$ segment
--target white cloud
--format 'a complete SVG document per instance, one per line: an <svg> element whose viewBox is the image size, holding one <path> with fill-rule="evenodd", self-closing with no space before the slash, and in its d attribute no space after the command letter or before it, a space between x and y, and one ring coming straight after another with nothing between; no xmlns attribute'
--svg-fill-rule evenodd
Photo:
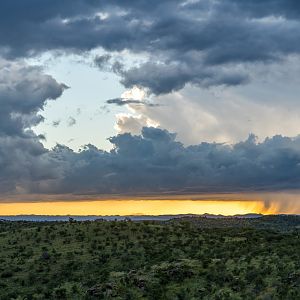
<svg viewBox="0 0 300 300"><path fill-rule="evenodd" d="M145 99L146 95L145 91L142 89L136 86L135 85L132 89L126 90L126 91L122 93L121 98L126 99L139 100L141 101Z"/></svg>
<svg viewBox="0 0 300 300"><path fill-rule="evenodd" d="M161 128L178 133L177 139L187 144L194 144L200 141L234 143L245 139L250 133L254 133L261 140L269 136L280 134L287 136L295 136L299 134L300 123L299 91L299 82L297 74L299 74L299 58L292 57L283 63L270 65L272 73L266 73L261 65L251 70L253 81L248 86L229 88L215 88L205 89L197 87L187 86L180 91L155 97L150 100L155 104L160 104L160 106L147 106L127 105L130 115L117 116L117 126L118 132L131 132L135 134L140 132L141 127L146 125L149 120Z"/></svg>

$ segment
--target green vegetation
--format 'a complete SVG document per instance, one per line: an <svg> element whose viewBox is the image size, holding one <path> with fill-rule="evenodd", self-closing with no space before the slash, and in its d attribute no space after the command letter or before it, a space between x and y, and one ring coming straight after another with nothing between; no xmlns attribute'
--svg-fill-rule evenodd
<svg viewBox="0 0 300 300"><path fill-rule="evenodd" d="M300 217L273 216L254 219L225 219L187 218L165 222L98 221L90 222L53 222L49 223L0 221L0 299L156 299L179 299L300 299Z"/></svg>

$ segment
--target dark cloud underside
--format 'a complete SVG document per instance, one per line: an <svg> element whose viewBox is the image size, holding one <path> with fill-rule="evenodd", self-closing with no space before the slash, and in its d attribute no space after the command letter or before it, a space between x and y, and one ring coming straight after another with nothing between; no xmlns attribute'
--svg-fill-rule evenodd
<svg viewBox="0 0 300 300"><path fill-rule="evenodd" d="M161 94L180 89L188 83L201 86L222 85L238 85L249 81L248 64L267 63L283 59L286 55L299 54L300 49L299 0L267 0L239 1L235 0L193 1L125 1L77 0L73 1L4 0L0 4L0 47L2 54L8 57L19 57L30 56L50 50L58 50L70 52L88 51L99 46L108 52L125 50L126 49L134 53L147 53L149 60L134 67L126 68L112 58L112 54L107 54L96 58L95 62L100 68L113 71L121 76L121 82L127 87L138 85L145 87L155 94ZM110 60L112 65L107 69Z"/></svg>
<svg viewBox="0 0 300 300"><path fill-rule="evenodd" d="M27 190L30 185L41 182L48 179L57 178L58 174L53 169L55 163L47 153L49 151L44 148L40 141L41 137L34 134L31 128L44 120L39 112L44 106L47 100L56 99L62 94L66 86L58 83L50 75L45 75L39 67L32 67L20 62L9 62L4 60L0 60L0 102L1 106L0 115L0 192L23 190Z"/></svg>
<svg viewBox="0 0 300 300"><path fill-rule="evenodd" d="M110 99L106 100L106 103L109 104L113 104L119 106L123 106L129 104L143 105L152 107L154 106L158 106L158 104L153 104L147 101L137 100L133 99L119 98L113 98L115 99Z"/></svg>
<svg viewBox="0 0 300 300"><path fill-rule="evenodd" d="M202 143L198 145L186 147L175 140L175 135L160 129L144 127L141 136L133 136L129 134L124 134L113 137L109 140L116 146L111 152L102 151L91 145L86 146L80 153L76 153L64 146L57 146L49 155L56 158L64 168L64 177L56 182L54 186L49 186L45 192L66 193L133 193L177 191L182 192L242 191L261 190L292 189L299 187L300 173L300 137L290 138L279 136L267 139L262 143L256 143L255 137L251 134L246 141L231 146L213 143Z"/></svg>
<svg viewBox="0 0 300 300"><path fill-rule="evenodd" d="M34 134L31 127L42 121L39 112L48 100L59 98L66 86L58 83L50 76L44 74L43 70L37 67L32 67L20 62L9 62L2 60L0 74L2 84L0 88L0 102L2 106L0 128L0 193L83 193L135 193L176 191L185 192L236 191L253 189L266 190L299 188L300 138L289 138L277 136L257 144L253 135L248 140L231 146L213 143L202 143L198 145L186 147L175 139L176 135L165 130L148 127L144 127L141 135L122 134L109 139L115 147L109 152L100 150L91 144L78 153L60 144L52 150L46 150L40 142L40 137Z"/></svg>
<svg viewBox="0 0 300 300"><path fill-rule="evenodd" d="M167 0L163 1L129 0L117 1L84 0L1 0L0 5L0 122L0 193L113 193L191 191L195 192L290 189L299 188L300 172L300 138L272 137L258 144L252 135L246 141L230 146L212 143L201 143L195 146L185 147L175 140L175 135L161 129L144 128L140 136L124 134L109 139L115 147L111 152L102 151L89 144L79 154L60 144L53 150L46 150L40 142L42 137L33 133L32 128L44 120L40 113L48 100L54 100L61 96L66 86L58 82L38 67L25 64L22 59L39 55L49 51L60 51L64 53L81 53L100 47L106 54L95 58L95 65L102 70L116 73L125 87L140 86L157 95L179 90L188 84L204 87L220 85L241 85L251 80L250 68L259 64L267 65L300 53L300 5L298 0L265 0L241 1L235 0L185 1ZM131 53L143 55L144 60L129 67L119 59L121 50ZM135 100L111 99L108 103L118 105L140 103ZM76 120L71 116L68 121L69 126L75 125Z"/></svg>

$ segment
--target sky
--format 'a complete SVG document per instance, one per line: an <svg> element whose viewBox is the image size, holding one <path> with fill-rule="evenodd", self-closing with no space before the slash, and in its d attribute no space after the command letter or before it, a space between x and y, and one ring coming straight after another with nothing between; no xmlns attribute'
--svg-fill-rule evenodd
<svg viewBox="0 0 300 300"><path fill-rule="evenodd" d="M80 196L172 194L211 193L240 193L298 191L300 187L300 111L299 100L300 78L300 2L296 0L176 0L154 1L50 0L1 0L0 8L0 199L28 199L28 195L39 195L41 201L55 195L72 199Z"/></svg>

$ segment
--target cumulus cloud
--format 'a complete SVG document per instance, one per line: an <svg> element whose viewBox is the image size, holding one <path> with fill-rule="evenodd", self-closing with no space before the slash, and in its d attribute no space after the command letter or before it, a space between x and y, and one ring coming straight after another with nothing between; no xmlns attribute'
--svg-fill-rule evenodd
<svg viewBox="0 0 300 300"><path fill-rule="evenodd" d="M131 118L140 123L139 130L146 124L139 121L150 119L157 126L177 133L178 139L186 145L196 144L201 141L235 143L245 139L250 132L254 132L261 141L267 137L279 134L286 136L295 136L299 134L300 120L300 109L298 103L300 60L296 57L291 57L286 62L274 64L269 68L270 73L262 66L253 66L251 70L252 82L246 86L234 87L205 89L189 85L179 91L170 94L150 97L153 107L128 105L126 107ZM117 117L118 132L131 132L136 134L141 132L136 130L130 131L132 127L126 126L126 113L124 118Z"/></svg>
<svg viewBox="0 0 300 300"><path fill-rule="evenodd" d="M131 133L136 135L140 134L143 127L153 126L154 127L158 127L156 126L160 125L151 119L143 115L137 115L125 113L120 113L116 115L116 119L115 129L116 129L118 133Z"/></svg>
<svg viewBox="0 0 300 300"><path fill-rule="evenodd" d="M109 139L114 147L110 152L99 149L92 145L86 145L81 151L76 152L64 145L58 145L52 150L46 150L35 135L25 137L1 136L0 147L1 157L0 192L7 192L62 194L100 194L131 193L138 194L175 192L179 193L261 191L269 191L291 189L299 189L300 163L300 137L290 138L277 135L259 143L254 135L250 135L247 140L232 145L217 143L208 143L204 142L196 145L186 146L176 140L176 134L155 127L143 127L140 135L134 135L127 133L120 134Z"/></svg>
<svg viewBox="0 0 300 300"><path fill-rule="evenodd" d="M39 141L44 137L35 135L31 128L41 122L43 118L39 113L43 108L47 100L53 100L59 97L63 92L66 86L57 82L51 76L44 74L41 68L30 66L20 61L11 62L2 59L0 62L0 101L1 105L0 116L0 188L1 192L15 191L19 189L30 189L30 186L58 177L52 159L47 155L47 151Z"/></svg>
<svg viewBox="0 0 300 300"><path fill-rule="evenodd" d="M243 105L255 115L267 115L271 108L265 109L255 103L226 98L226 106L203 101L187 103L180 93L166 96L167 102L177 97L176 103L167 116L162 108L144 100L151 94L158 96L193 86L204 88L219 86L238 86L255 79L259 66L271 68L275 63L279 64L293 56L299 56L300 48L299 3L291 0L240 1L236 0L182 1L176 0L156 1L117 1L55 0L49 1L29 0L25 1L3 0L0 4L0 56L6 58L0 60L0 192L45 193L107 193L194 192L293 189L299 189L300 137L290 138L277 135L259 143L252 134L246 141L229 144L206 142L206 134L213 140L217 140L243 136L247 130L239 128L240 119L248 120L248 116L239 107ZM32 128L44 120L40 113L47 101L57 99L67 87L44 73L42 68L25 64L23 58L35 57L48 51L68 53L80 53L99 48L106 54L95 57L94 63L100 70L116 73L125 87L131 89L119 98L108 100L107 104L126 105L131 109L131 114L118 114L116 128L120 134L109 139L114 147L109 153L88 144L79 153L63 145L58 145L52 150L45 149L41 143L42 136L35 135ZM186 146L176 140L176 135L156 126L166 127L179 134L181 141L192 132L196 135L186 144L191 144L197 140L194 146ZM128 54L144 57L129 64L119 58ZM235 120L223 121L224 115L228 116L234 112ZM77 121L71 116L67 122L72 127ZM182 124L175 128L169 124ZM108 112L107 106L103 106L103 111ZM279 115L285 118L288 114Z"/></svg>
<svg viewBox="0 0 300 300"><path fill-rule="evenodd" d="M21 62L13 62L4 60L0 60L0 101L1 105L0 118L0 134L26 136L26 130L42 121L42 117L36 113L43 108L46 101L50 99L56 99L61 95L63 90L68 87L62 84L58 84L51 76L42 73L42 68L29 66Z"/></svg>
<svg viewBox="0 0 300 300"><path fill-rule="evenodd" d="M48 1L41 3L37 0L19 1L3 0L0 5L0 52L7 57L16 57L33 56L47 51L80 52L101 48L108 53L95 58L95 64L102 70L113 71L121 77L121 81L127 88L136 85L146 88L153 94L162 94L181 89L187 84L191 84L203 87L222 85L230 86L242 84L250 80L248 66L260 63L264 64L279 61L290 55L299 54L300 48L299 3L295 0L239 1L235 0L183 1L177 0L151 1L151 5L145 1L87 1L83 0L69 1ZM128 67L114 58L115 53L119 54L127 52L144 55L144 61Z"/></svg>
<svg viewBox="0 0 300 300"><path fill-rule="evenodd" d="M136 136L126 133L109 138L114 147L110 152L102 151L91 145L87 145L81 152L77 153L64 146L58 146L51 154L64 165L64 178L56 183L55 191L59 193L135 193L168 192L227 192L263 190L298 189L299 185L300 151L300 137L291 138L280 136L274 136L258 144L254 135L250 135L245 141L232 145L213 143L203 143L187 147L175 140L176 135L165 130L151 127L143 127L141 135Z"/></svg>

